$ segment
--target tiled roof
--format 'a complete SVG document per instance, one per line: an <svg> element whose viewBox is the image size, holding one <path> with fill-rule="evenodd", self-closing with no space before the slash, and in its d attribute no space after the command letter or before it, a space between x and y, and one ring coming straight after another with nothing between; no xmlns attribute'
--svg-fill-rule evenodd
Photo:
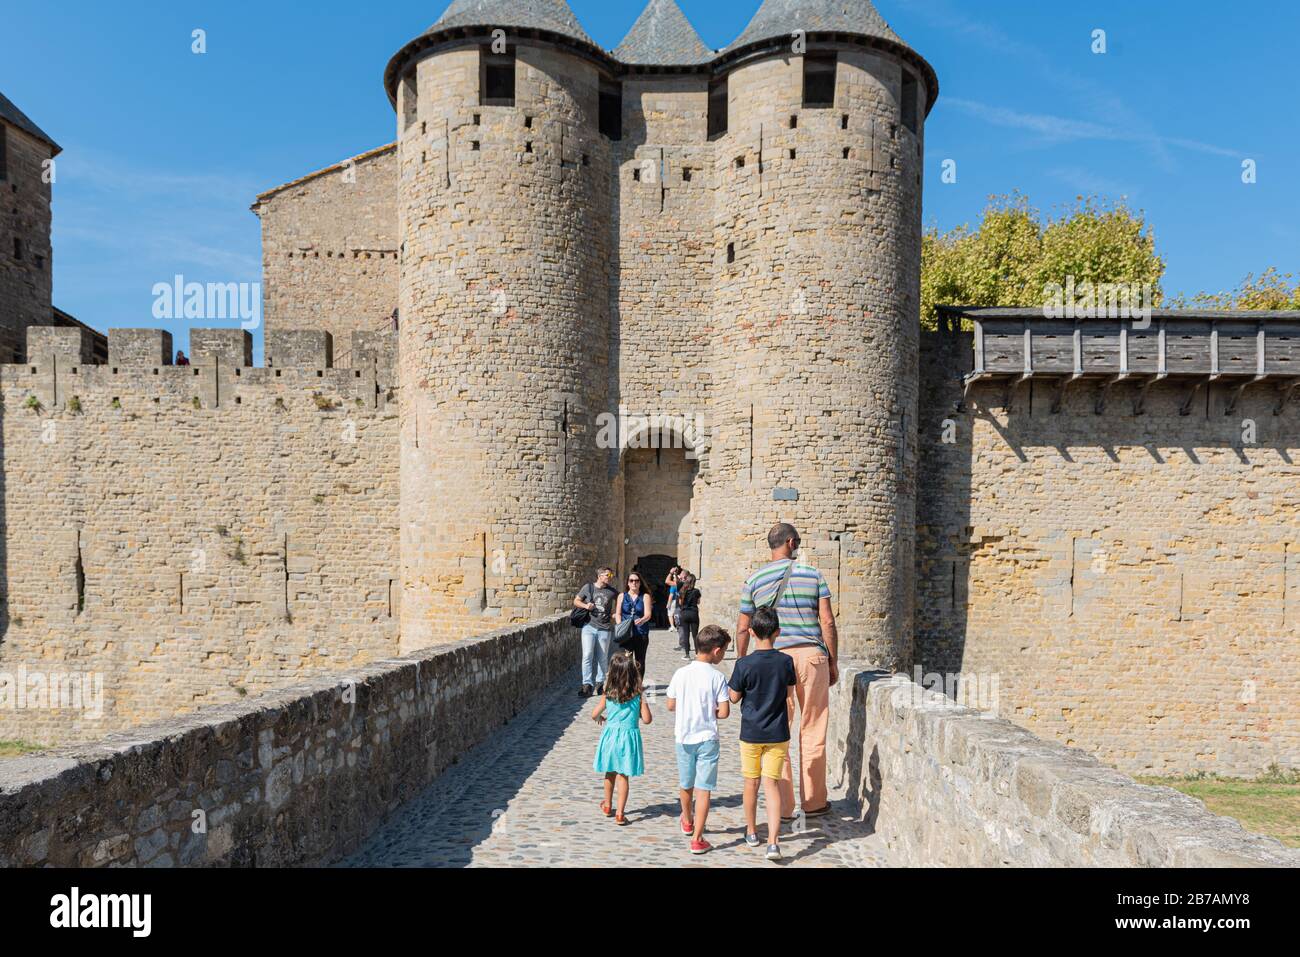
<svg viewBox="0 0 1300 957"><path fill-rule="evenodd" d="M56 142L29 118L9 99L0 92L0 119L18 128L49 145L55 154L59 153L61 149Z"/></svg>
<svg viewBox="0 0 1300 957"><path fill-rule="evenodd" d="M712 60L715 55L704 43L674 0L651 0L618 48L613 51L613 57L624 63L634 65L656 65L668 66L704 64Z"/></svg>
<svg viewBox="0 0 1300 957"><path fill-rule="evenodd" d="M581 27L565 0L455 0L441 17L427 32L434 33L450 28L467 26L540 29L563 35L590 44L594 43Z"/></svg>
<svg viewBox="0 0 1300 957"><path fill-rule="evenodd" d="M806 33L821 32L843 32L884 39L905 46L869 0L765 0L745 30L729 49L735 49L755 42L780 37L788 37L800 29Z"/></svg>

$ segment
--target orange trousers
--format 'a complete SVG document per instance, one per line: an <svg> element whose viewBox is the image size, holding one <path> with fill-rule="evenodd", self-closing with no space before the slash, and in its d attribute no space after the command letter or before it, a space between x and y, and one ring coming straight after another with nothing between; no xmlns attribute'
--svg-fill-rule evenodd
<svg viewBox="0 0 1300 957"><path fill-rule="evenodd" d="M830 685L830 664L828 656L818 647L810 645L780 649L794 660L797 679L788 703L792 736L798 736L801 807L806 811L820 810L828 805L826 742L828 722ZM791 748L783 767L780 785L782 817L792 817L796 811L791 758L795 749ZM797 732L795 722L795 702L799 710Z"/></svg>

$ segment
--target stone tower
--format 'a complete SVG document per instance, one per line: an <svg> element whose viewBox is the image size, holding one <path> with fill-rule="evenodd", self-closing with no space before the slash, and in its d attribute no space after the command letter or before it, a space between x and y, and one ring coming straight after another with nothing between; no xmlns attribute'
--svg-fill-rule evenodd
<svg viewBox="0 0 1300 957"><path fill-rule="evenodd" d="M405 651L558 610L571 602L575 585L603 555L609 488L606 460L587 431L609 403L609 149L596 130L604 56L585 34L563 0L488 3L457 0L430 30L401 51L389 71L396 82L399 137L401 464L402 646Z"/></svg>
<svg viewBox="0 0 1300 957"><path fill-rule="evenodd" d="M886 667L910 667L913 618L922 156L922 118L937 90L933 72L891 30L867 0L766 1L742 35L713 64L715 96L725 80L727 131L714 141L717 191L713 232L718 258L714 281L713 406L714 431L709 488L701 520L720 530L712 561L726 570L714 587L736 596L747 570L766 554L765 533L780 518L798 526L805 553L823 570L833 591L844 651Z"/></svg>
<svg viewBox="0 0 1300 957"><path fill-rule="evenodd" d="M61 151L59 146L11 101L0 92L0 187L6 201L0 211L0 318L0 363L21 362L26 359L26 330L32 326L47 326L53 323L52 301L51 180L47 167Z"/></svg>
<svg viewBox="0 0 1300 957"><path fill-rule="evenodd" d="M704 45L673 0L653 0L613 54L595 46L562 0L456 0L436 24L392 58L385 79L398 116L402 466L402 632L405 651L562 610L595 565L637 562L634 507L659 507L660 485L632 485L633 477L665 469L667 457L597 442L599 416L617 409L705 424L697 462L674 475L689 508L679 527L650 535L700 575L708 620L733 621L740 584L765 553L766 530L778 519L794 521L835 594L844 651L896 668L910 665L912 633L922 141L922 120L938 92L933 70L897 37L867 0L767 1L735 44L716 54Z"/></svg>

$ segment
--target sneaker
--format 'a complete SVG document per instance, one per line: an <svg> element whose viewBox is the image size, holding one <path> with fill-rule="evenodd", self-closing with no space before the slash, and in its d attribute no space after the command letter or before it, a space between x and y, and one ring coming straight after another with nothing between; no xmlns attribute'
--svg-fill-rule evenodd
<svg viewBox="0 0 1300 957"><path fill-rule="evenodd" d="M581 698L587 698L591 696L592 692L592 686L583 684L578 692L578 696Z"/></svg>
<svg viewBox="0 0 1300 957"><path fill-rule="evenodd" d="M746 845L752 848L757 848L761 846L761 842L757 834L758 833L747 833L745 836L745 841Z"/></svg>
<svg viewBox="0 0 1300 957"><path fill-rule="evenodd" d="M766 853L766 859L775 862L780 862L782 857L779 845L775 844L769 844Z"/></svg>
<svg viewBox="0 0 1300 957"><path fill-rule="evenodd" d="M702 839L698 841L693 840L690 846L690 853L694 855L700 855L712 850L712 845L706 840Z"/></svg>
<svg viewBox="0 0 1300 957"><path fill-rule="evenodd" d="M689 654L682 654L682 660L687 661L692 661L693 657Z"/></svg>
<svg viewBox="0 0 1300 957"><path fill-rule="evenodd" d="M680 824L683 834L689 835L693 835L694 831L694 827L693 823L688 823L683 816L680 820Z"/></svg>

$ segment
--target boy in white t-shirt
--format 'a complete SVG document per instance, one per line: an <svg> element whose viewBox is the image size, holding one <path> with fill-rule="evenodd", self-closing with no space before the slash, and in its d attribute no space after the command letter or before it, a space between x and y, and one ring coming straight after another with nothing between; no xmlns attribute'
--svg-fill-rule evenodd
<svg viewBox="0 0 1300 957"><path fill-rule="evenodd" d="M690 848L692 854L705 854L713 848L703 837L711 799L711 793L716 787L720 747L717 721L730 715L730 701L726 678L715 666L722 661L732 636L715 624L701 630L697 636L695 660L675 673L667 690L667 709L675 714L675 732L682 814L680 823L683 833L692 836Z"/></svg>

